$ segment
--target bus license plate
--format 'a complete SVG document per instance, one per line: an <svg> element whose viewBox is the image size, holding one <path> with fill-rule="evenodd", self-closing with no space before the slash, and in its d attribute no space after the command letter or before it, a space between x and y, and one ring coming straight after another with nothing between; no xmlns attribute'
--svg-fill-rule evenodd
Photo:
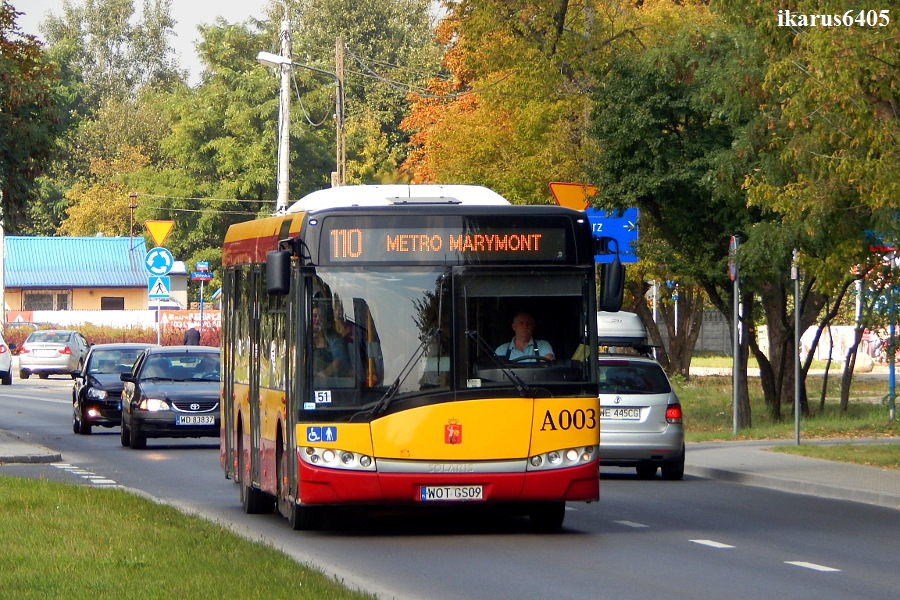
<svg viewBox="0 0 900 600"><path fill-rule="evenodd" d="M480 485L472 485L468 486L420 486L420 501L462 501L483 500L483 487Z"/></svg>
<svg viewBox="0 0 900 600"><path fill-rule="evenodd" d="M212 425L215 423L214 416L210 415L197 416L191 415L177 415L176 425Z"/></svg>
<svg viewBox="0 0 900 600"><path fill-rule="evenodd" d="M640 420L641 416L641 408L611 408L605 407L601 408L600 415L601 420Z"/></svg>

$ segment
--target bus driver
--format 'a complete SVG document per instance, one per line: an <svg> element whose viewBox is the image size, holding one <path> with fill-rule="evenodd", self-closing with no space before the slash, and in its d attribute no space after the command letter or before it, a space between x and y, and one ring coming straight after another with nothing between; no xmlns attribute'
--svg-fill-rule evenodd
<svg viewBox="0 0 900 600"><path fill-rule="evenodd" d="M515 334L511 341L496 348L495 354L500 357L504 357L507 361L530 362L535 362L536 358L528 358L540 356L548 360L555 360L555 355L551 346L548 341L533 339L534 326L534 318L529 312L519 311L514 314L511 326Z"/></svg>

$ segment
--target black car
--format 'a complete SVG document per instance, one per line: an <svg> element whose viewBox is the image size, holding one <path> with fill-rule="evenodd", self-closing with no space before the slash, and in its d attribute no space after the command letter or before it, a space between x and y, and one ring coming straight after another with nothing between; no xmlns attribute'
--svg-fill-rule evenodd
<svg viewBox="0 0 900 600"><path fill-rule="evenodd" d="M125 383L121 398L121 444L136 449L146 448L147 438L219 437L220 424L219 400L220 396L220 356L218 348L202 346L158 346L145 349L138 358L131 371L120 376Z"/></svg>
<svg viewBox="0 0 900 600"><path fill-rule="evenodd" d="M84 367L73 371L73 432L77 434L90 434L93 426L113 427L121 424L120 402L123 385L120 375L131 371L132 367L140 353L151 345L144 343L111 343L92 346L85 360Z"/></svg>

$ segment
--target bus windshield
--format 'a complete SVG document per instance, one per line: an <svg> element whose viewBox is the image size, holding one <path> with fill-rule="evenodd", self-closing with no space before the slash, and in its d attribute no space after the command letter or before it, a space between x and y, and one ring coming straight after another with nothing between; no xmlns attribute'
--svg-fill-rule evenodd
<svg viewBox="0 0 900 600"><path fill-rule="evenodd" d="M312 387L301 407L304 420L370 420L390 406L394 409L470 397L481 388L494 388L499 396L546 395L534 387L585 385L596 380L596 366L585 361L588 307L585 298L585 287L593 284L593 273L576 270L430 266L378 267L319 267L307 286L313 321L307 329L308 359L305 364ZM527 318L532 326L533 342L524 350L512 351L519 336L513 321Z"/></svg>

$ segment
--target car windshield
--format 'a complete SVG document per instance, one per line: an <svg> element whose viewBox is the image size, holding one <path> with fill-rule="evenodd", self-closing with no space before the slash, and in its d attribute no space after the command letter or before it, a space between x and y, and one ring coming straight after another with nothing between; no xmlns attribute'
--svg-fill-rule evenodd
<svg viewBox="0 0 900 600"><path fill-rule="evenodd" d="M137 357L141 353L141 348L135 349L104 349L100 350L94 349L88 363L87 372L91 374L108 374L125 373L130 371Z"/></svg>
<svg viewBox="0 0 900 600"><path fill-rule="evenodd" d="M621 360L601 360L599 364L600 393L635 394L656 394L669 393L671 388L663 370L658 364L652 362Z"/></svg>
<svg viewBox="0 0 900 600"><path fill-rule="evenodd" d="M184 381L213 381L218 382L220 378L219 370L220 358L218 353L186 353L182 354L176 354L154 355L149 357L141 372L140 379L145 380L154 379L159 380Z"/></svg>
<svg viewBox="0 0 900 600"><path fill-rule="evenodd" d="M70 340L70 334L66 332L44 331L39 331L37 332L33 332L29 337L28 342L67 344Z"/></svg>

